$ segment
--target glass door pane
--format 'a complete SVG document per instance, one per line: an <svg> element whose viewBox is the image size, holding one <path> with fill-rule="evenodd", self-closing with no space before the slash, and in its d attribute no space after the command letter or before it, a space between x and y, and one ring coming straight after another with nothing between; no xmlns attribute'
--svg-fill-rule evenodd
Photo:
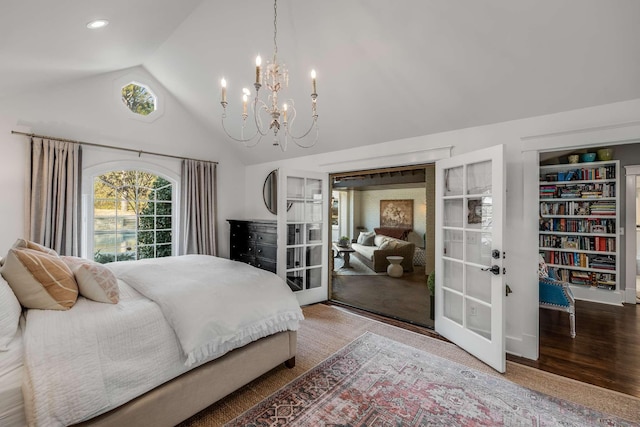
<svg viewBox="0 0 640 427"><path fill-rule="evenodd" d="M322 272L323 248L322 244L323 216L323 196L322 179L292 176L287 176L286 204L287 208L286 219L287 224L286 271L287 280L293 291L300 291L320 287L322 283Z"/></svg>

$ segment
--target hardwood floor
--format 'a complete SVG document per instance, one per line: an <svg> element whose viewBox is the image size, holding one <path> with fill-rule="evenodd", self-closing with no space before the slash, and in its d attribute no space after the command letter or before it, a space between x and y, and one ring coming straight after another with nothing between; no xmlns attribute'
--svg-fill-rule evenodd
<svg viewBox="0 0 640 427"><path fill-rule="evenodd" d="M403 278L395 278L384 275L333 275L332 282L331 299L342 303L396 319L427 327L433 327L433 321L430 317L430 298L427 286L424 267L415 266L413 273L404 273Z"/></svg>
<svg viewBox="0 0 640 427"><path fill-rule="evenodd" d="M566 377L640 398L640 305L625 305L621 307L582 301L576 301L576 338L571 339L569 332L569 318L567 313L550 310L540 309L540 352L539 359L535 361L507 354L508 360ZM342 306L358 314L429 336L444 339L429 328L393 319L335 302L328 303Z"/></svg>
<svg viewBox="0 0 640 427"><path fill-rule="evenodd" d="M576 338L570 339L568 314L551 310L540 309L540 358L536 361L508 355L508 359L519 363L630 395L640 397L640 309L638 305L626 304L622 307L581 301L576 301Z"/></svg>

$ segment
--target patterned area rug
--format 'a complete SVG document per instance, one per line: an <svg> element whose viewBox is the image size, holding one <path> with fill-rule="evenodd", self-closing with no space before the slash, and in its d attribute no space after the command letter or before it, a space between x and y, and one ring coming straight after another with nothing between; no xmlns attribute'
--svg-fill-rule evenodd
<svg viewBox="0 0 640 427"><path fill-rule="evenodd" d="M482 426L638 426L621 419L522 387L498 377L492 376L380 336L368 332L308 372L228 424L230 426Z"/></svg>

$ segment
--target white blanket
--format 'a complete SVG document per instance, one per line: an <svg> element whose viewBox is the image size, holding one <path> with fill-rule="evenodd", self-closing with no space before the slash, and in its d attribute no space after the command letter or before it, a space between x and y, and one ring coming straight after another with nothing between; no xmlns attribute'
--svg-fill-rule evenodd
<svg viewBox="0 0 640 427"><path fill-rule="evenodd" d="M25 352L23 384L23 394L25 398L25 412L29 425L48 426L65 426L91 418L118 406L186 371L183 354L173 331L157 305L120 280L120 301L117 305L94 302L81 297L69 311L40 310L28 309L24 338Z"/></svg>
<svg viewBox="0 0 640 427"><path fill-rule="evenodd" d="M186 365L191 366L220 356L231 350L263 337L286 330L297 330L303 315L296 298L284 281L274 274L236 261L204 255L187 255L185 256L151 259L134 262L121 262L108 265L118 278L125 281L139 292L159 305L166 319L175 331L187 360Z"/></svg>

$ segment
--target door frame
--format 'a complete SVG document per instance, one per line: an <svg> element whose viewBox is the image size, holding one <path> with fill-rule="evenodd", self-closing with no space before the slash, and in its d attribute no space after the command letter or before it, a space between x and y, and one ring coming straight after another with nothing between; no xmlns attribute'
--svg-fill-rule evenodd
<svg viewBox="0 0 640 427"><path fill-rule="evenodd" d="M532 289L538 289L538 277L536 273L538 268L538 232L539 220L538 216L539 176L539 153L575 149L640 143L640 121L634 121L620 124L578 129L568 131L526 136L520 138L522 144L521 155L523 174L523 219L524 223L522 241L527 242L522 249L527 267L526 271L531 271L524 285ZM535 323L532 335L528 337L528 342L531 346L535 346L535 359L539 358L539 318L537 301L532 302L535 306ZM533 304L529 309L534 310Z"/></svg>
<svg viewBox="0 0 640 427"><path fill-rule="evenodd" d="M625 272L622 274L625 279L625 303L633 304L637 303L636 293L637 289L636 284L637 268L636 263L637 255L637 226L636 221L637 185L637 181L640 177L640 165L628 165L624 166L625 172L626 197L625 206L625 226L626 230L625 237Z"/></svg>

